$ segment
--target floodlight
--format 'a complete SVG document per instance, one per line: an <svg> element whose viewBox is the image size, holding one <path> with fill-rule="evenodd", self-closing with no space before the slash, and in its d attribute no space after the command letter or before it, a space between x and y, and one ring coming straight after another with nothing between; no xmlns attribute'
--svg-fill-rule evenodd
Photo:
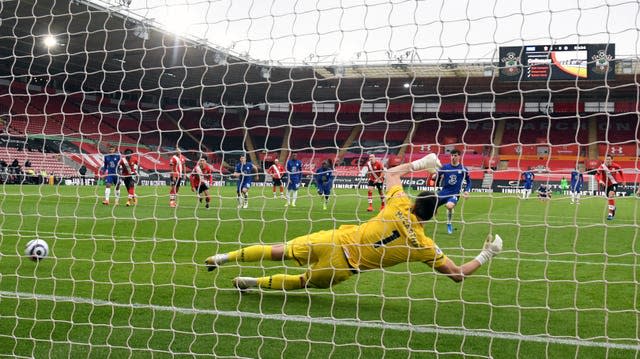
<svg viewBox="0 0 640 359"><path fill-rule="evenodd" d="M54 46L58 44L58 43L55 37L51 35L48 35L44 37L43 42L44 45L49 48Z"/></svg>

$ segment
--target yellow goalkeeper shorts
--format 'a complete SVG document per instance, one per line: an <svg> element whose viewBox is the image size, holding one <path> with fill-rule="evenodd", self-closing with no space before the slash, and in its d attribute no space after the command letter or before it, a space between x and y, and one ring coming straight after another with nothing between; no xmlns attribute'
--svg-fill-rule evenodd
<svg viewBox="0 0 640 359"><path fill-rule="evenodd" d="M350 278L356 272L351 268L346 259L343 248L337 241L334 231L321 231L298 237L288 242L287 241L286 252L288 258L295 259L300 266L307 265L310 266L305 274L308 285L319 288L326 288Z"/></svg>

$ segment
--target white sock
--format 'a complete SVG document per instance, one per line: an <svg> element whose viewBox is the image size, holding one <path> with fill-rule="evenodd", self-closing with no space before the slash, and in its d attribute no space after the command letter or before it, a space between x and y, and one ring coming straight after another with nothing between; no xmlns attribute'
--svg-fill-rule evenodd
<svg viewBox="0 0 640 359"><path fill-rule="evenodd" d="M111 190L111 188L105 188L105 200L107 200L108 201L110 196Z"/></svg>
<svg viewBox="0 0 640 359"><path fill-rule="evenodd" d="M297 199L298 193L298 191L293 191L293 197L292 204L295 204Z"/></svg>

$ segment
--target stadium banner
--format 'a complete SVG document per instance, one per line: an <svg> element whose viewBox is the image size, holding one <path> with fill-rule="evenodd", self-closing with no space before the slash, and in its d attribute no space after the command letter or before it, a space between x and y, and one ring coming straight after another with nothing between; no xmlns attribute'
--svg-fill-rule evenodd
<svg viewBox="0 0 640 359"><path fill-rule="evenodd" d="M588 80L615 79L615 44L568 44L564 45L535 45L499 47L499 80L504 81L541 81L554 80L563 81Z"/></svg>
<svg viewBox="0 0 640 359"><path fill-rule="evenodd" d="M522 192L523 187L518 180L494 180L491 188L472 187L472 192L496 193L511 193L516 194ZM368 185L368 178L357 176L342 176L334 178L333 188L340 189L366 189ZM436 191L440 188L428 186L426 179L420 178L404 178L402 181L404 187L419 191L428 190ZM75 186L85 185L89 186L102 185L101 181L92 177L86 178L74 177L61 180L60 184ZM159 178L155 177L142 177L138 179L138 186L169 186L171 181L167 178ZM640 184L628 182L626 186L620 185L616 194L618 196L631 196L640 188ZM548 184L552 191L551 192L569 194L569 192L561 189L560 185L560 181L536 181L534 185L534 189L538 187L540 183ZM211 185L212 187L235 186L237 182L235 179L230 179L226 178L214 180ZM586 183L582 195L604 195L604 192L591 189ZM305 176L301 183L301 187L315 187L315 183L312 180L311 176ZM259 180L252 183L252 187L271 187L273 182L269 181ZM183 181L180 186L189 186L188 181Z"/></svg>

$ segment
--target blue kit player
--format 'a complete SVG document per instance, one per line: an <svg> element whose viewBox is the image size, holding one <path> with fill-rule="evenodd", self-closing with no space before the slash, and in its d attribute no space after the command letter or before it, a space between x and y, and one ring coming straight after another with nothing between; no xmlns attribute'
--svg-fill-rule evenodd
<svg viewBox="0 0 640 359"><path fill-rule="evenodd" d="M112 145L109 148L109 153L104 156L104 164L102 170L104 175L105 185L106 185L103 204L108 206L110 202L109 199L111 192L111 188L114 184L118 188L119 183L118 168L120 164L121 159L121 155L118 153L116 153L116 147ZM119 193L116 193L116 203L119 197Z"/></svg>
<svg viewBox="0 0 640 359"><path fill-rule="evenodd" d="M333 173L332 162L328 159L323 161L322 165L316 170L315 179L318 190L318 194L324 197L323 210L326 210L331 192L333 181Z"/></svg>
<svg viewBox="0 0 640 359"><path fill-rule="evenodd" d="M295 208L299 188L301 184L302 178L302 161L298 160L296 153L292 153L291 158L287 161L286 168L287 173L288 177L287 194L287 202L285 203L285 207L290 205Z"/></svg>
<svg viewBox="0 0 640 359"><path fill-rule="evenodd" d="M235 177L238 179L237 186L237 194L238 208L248 208L248 191L251 186L254 175L255 177L258 171L255 165L251 162L246 160L246 156L242 155L239 160L235 167L233 175Z"/></svg>
<svg viewBox="0 0 640 359"><path fill-rule="evenodd" d="M576 169L571 172L570 188L571 202L573 204L579 204L582 187L584 182L584 178L582 173L577 169Z"/></svg>
<svg viewBox="0 0 640 359"><path fill-rule="evenodd" d="M437 175L437 182L442 187L438 194L438 207L444 205L447 209L447 230L448 234L453 234L452 216L464 183L464 188L463 197L467 198L471 189L471 182L467 168L460 163L461 158L459 150L455 149L450 152L451 156L451 162L442 166Z"/></svg>
<svg viewBox="0 0 640 359"><path fill-rule="evenodd" d="M529 166L528 170L522 173L521 178L523 185L524 188L522 194L522 198L524 199L528 199L532 193L533 183L535 176L531 168Z"/></svg>

